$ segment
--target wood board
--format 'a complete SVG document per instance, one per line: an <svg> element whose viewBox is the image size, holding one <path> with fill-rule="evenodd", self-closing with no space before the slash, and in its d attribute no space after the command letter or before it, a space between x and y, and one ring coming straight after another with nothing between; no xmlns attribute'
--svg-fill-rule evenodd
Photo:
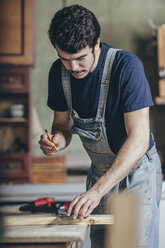
<svg viewBox="0 0 165 248"><path fill-rule="evenodd" d="M159 27L158 25L157 32L157 41L158 47L157 45L158 53L158 64L159 70L160 70L165 67L165 25L160 25Z"/></svg>
<svg viewBox="0 0 165 248"><path fill-rule="evenodd" d="M83 225L52 225L48 226L43 225L37 226L34 225L30 226L5 226L4 229L4 233L0 235L0 248L3 242L4 243L12 244L16 243L23 243L27 245L29 243L34 243L43 244L59 242L59 243L64 242L81 242L84 240L88 227L87 223L85 226L85 224Z"/></svg>
<svg viewBox="0 0 165 248"><path fill-rule="evenodd" d="M33 20L34 12L33 14L34 5L34 1L30 0L26 0L22 1L18 0L13 1L9 0L1 0L0 3L0 33L3 34L0 38L0 63L9 64L20 65L33 65L34 61L33 40L34 36L33 35L33 26L34 28Z"/></svg>
<svg viewBox="0 0 165 248"><path fill-rule="evenodd" d="M113 215L91 215L88 217L82 220L76 219L61 219L57 218L57 216L48 215L44 214L46 215L39 214L41 215L35 215L13 216L4 216L1 218L5 226L17 226L36 225L73 225L90 224L94 225L105 224L114 224L114 219Z"/></svg>
<svg viewBox="0 0 165 248"><path fill-rule="evenodd" d="M31 168L32 173L31 178L31 182L34 184L57 184L66 183L66 172L65 157L63 156L59 156L55 157L34 157L32 160L32 170Z"/></svg>

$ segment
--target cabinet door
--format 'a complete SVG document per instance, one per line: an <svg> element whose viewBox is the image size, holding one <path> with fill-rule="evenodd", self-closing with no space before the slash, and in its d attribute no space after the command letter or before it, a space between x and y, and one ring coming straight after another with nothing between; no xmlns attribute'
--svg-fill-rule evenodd
<svg viewBox="0 0 165 248"><path fill-rule="evenodd" d="M0 63L20 64L24 64L28 65L33 64L32 40L32 20L33 15L32 0L0 0L0 57Z"/></svg>

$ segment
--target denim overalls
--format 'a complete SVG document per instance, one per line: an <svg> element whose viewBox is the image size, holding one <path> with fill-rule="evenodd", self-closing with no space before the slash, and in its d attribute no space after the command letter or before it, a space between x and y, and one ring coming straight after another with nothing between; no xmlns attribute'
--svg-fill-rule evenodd
<svg viewBox="0 0 165 248"><path fill-rule="evenodd" d="M72 131L74 134L78 134L86 151L91 159L92 163L87 176L87 189L89 189L108 169L111 165L115 156L115 154L110 149L106 133L105 120L105 113L107 97L112 67L117 50L117 49L110 48L107 54L104 67L101 83L100 95L99 100L96 117L94 118L83 119L78 117L77 113L72 108L72 100L70 80L70 75L63 65L62 68L62 80L63 88L68 107L68 110L73 120L73 124ZM129 173L129 175L114 187L113 191L117 191L121 189L140 193L143 197L143 202L141 210L142 218L142 222L140 228L139 247L154 248L158 248L158 238L159 216L159 205L161 193L161 167L159 158L155 146L142 157ZM92 248L103 248L104 246L103 242L104 236L103 226L99 225L95 225L91 227L91 234ZM110 194L110 192L102 198L98 207L94 209L93 214L101 214L105 213L106 200Z"/></svg>

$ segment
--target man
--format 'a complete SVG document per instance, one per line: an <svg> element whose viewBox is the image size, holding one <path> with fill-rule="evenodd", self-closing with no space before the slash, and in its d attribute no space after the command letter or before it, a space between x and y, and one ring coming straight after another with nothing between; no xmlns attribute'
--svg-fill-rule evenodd
<svg viewBox="0 0 165 248"><path fill-rule="evenodd" d="M51 67L49 75L49 84L48 105L54 112L54 118L52 126L52 138L56 146L56 150L48 139L46 135L42 135L39 143L45 155L51 156L60 150L65 148L71 141L72 133L78 134L92 162L87 178L87 191L76 197L70 204L67 214L77 218L83 219L92 213L104 213L106 201L111 192L121 190L134 192L140 195L142 199L141 218L141 229L139 241L139 247L156 248L158 246L159 206L161 190L161 166L150 129L149 120L149 108L153 103L148 83L146 79L141 61L134 55L126 51L113 49L112 47L100 41L100 26L94 14L82 6L77 5L73 5L58 11L53 18L50 25L49 34L50 39L58 54L59 58ZM99 226L93 226L91 234L92 247L103 247L104 228Z"/></svg>

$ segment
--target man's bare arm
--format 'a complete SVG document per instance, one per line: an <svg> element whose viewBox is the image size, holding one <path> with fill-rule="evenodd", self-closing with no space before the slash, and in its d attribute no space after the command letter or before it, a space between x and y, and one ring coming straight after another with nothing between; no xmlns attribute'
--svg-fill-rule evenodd
<svg viewBox="0 0 165 248"><path fill-rule="evenodd" d="M124 144L122 146L115 158L112 165L109 169L100 180L96 186L96 189L98 186L98 191L103 195L107 193L110 190L118 183L127 176L129 172L138 161L146 152L148 150L149 144L150 131L149 118L149 108L146 108L132 112L124 114L125 126L128 137Z"/></svg>
<svg viewBox="0 0 165 248"><path fill-rule="evenodd" d="M128 138L122 146L115 158L111 166L103 176L86 192L76 197L71 203L67 213L70 215L73 210L73 215L76 219L79 213L80 218L86 217L92 212L95 207L97 207L102 197L107 193L118 183L127 176L129 172L137 162L146 152L149 146L149 138L150 134L149 121L149 108L145 108L143 109L124 114L125 125Z"/></svg>
<svg viewBox="0 0 165 248"><path fill-rule="evenodd" d="M69 116L69 115L68 111L64 112L60 112L54 111L54 119L52 124L52 128L51 131L53 135L53 139L55 143L58 141L58 135L62 136L63 142L65 143L63 148L60 149L63 149L68 146L72 138L72 134L71 129L73 124L72 120Z"/></svg>

